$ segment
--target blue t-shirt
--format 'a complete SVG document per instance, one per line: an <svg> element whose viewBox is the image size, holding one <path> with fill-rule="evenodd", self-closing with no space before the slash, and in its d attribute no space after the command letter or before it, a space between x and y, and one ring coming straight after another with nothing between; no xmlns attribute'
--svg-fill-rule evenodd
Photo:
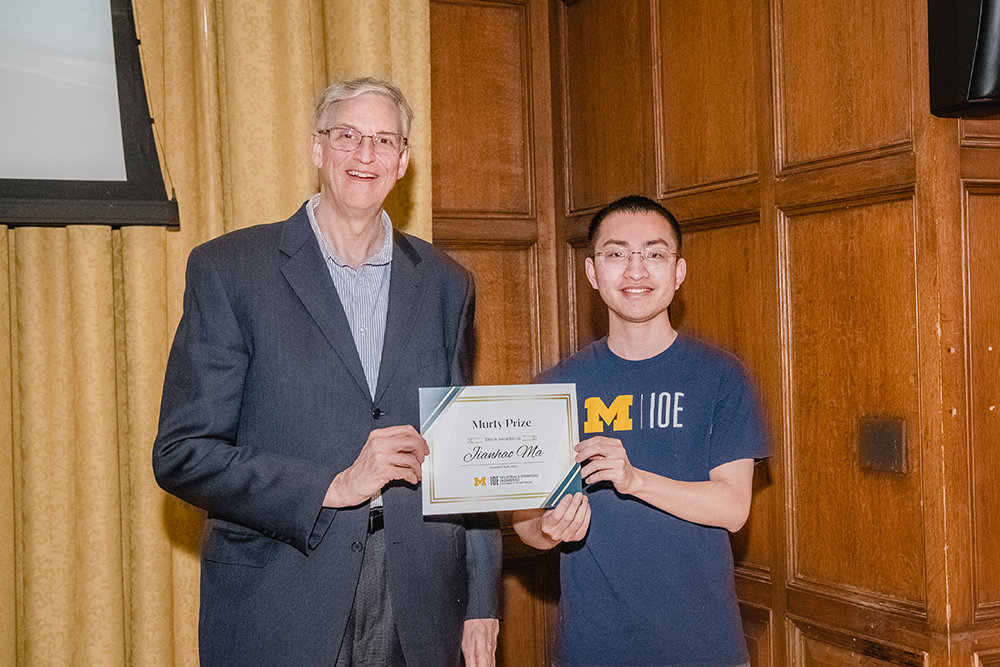
<svg viewBox="0 0 1000 667"><path fill-rule="evenodd" d="M605 665L739 665L748 659L735 590L731 547L727 530L687 522L634 498L620 495L607 482L585 487L592 512L590 531L581 543L564 545L561 563L560 638L557 658L561 664L574 667ZM767 457L768 447L759 400L747 373L735 357L681 333L669 348L653 358L637 361L625 360L610 352L606 339L599 340L541 375L537 382L575 382L579 406L581 441L598 434L621 439L633 466L679 481L706 481L711 469L737 459Z"/></svg>

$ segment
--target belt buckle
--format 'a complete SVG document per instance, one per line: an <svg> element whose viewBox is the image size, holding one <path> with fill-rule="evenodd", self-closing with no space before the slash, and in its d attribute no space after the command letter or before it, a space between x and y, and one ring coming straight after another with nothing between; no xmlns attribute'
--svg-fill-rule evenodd
<svg viewBox="0 0 1000 667"><path fill-rule="evenodd" d="M384 516L382 508L372 508L369 513L368 522L368 534L372 534L384 528Z"/></svg>

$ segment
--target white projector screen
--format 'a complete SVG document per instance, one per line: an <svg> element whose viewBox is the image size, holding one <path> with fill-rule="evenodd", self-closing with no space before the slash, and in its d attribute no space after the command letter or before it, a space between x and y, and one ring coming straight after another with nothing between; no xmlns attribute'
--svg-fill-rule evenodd
<svg viewBox="0 0 1000 667"><path fill-rule="evenodd" d="M3 0L0 4L0 177L13 179L126 180L110 5L108 0Z"/></svg>
<svg viewBox="0 0 1000 667"><path fill-rule="evenodd" d="M0 226L89 224L102 225L178 225L178 203L167 196L148 106L130 0L0 0Z"/></svg>

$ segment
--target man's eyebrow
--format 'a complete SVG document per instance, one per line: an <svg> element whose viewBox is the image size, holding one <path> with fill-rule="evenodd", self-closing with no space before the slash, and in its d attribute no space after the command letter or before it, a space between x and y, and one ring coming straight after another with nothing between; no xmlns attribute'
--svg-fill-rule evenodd
<svg viewBox="0 0 1000 667"><path fill-rule="evenodd" d="M605 247L610 245L628 247L629 243L623 240L615 239L608 239L601 244L601 247ZM646 247L661 245L670 247L670 244L664 239L660 238L646 241L643 245Z"/></svg>
<svg viewBox="0 0 1000 667"><path fill-rule="evenodd" d="M362 130L352 125L344 123L339 123L330 127L329 129L348 129L363 134ZM375 134L379 135L394 134L399 136L403 136L398 132L390 130L376 130Z"/></svg>
<svg viewBox="0 0 1000 667"><path fill-rule="evenodd" d="M614 245L627 246L626 242L622 240L612 239L608 239L601 244L602 248L603 246Z"/></svg>

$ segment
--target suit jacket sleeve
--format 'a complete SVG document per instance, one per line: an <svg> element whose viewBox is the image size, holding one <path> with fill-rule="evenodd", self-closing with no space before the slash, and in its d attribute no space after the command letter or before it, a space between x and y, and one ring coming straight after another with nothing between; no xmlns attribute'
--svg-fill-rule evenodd
<svg viewBox="0 0 1000 667"><path fill-rule="evenodd" d="M497 517L494 513L465 515L466 562L469 584L469 598L465 619L500 618L500 586L502 558L502 542ZM474 320L475 300L474 284L470 281L462 316L453 364L452 373L456 385L470 384L472 380L472 366L475 344L472 325Z"/></svg>
<svg viewBox="0 0 1000 667"><path fill-rule="evenodd" d="M233 308L232 298L211 254L202 247L193 250L188 261L183 312L167 363L158 433L153 448L153 469L158 483L167 491L221 519L247 526L306 552L327 488L337 472L328 466L248 446L238 446L241 405L252 351Z"/></svg>

